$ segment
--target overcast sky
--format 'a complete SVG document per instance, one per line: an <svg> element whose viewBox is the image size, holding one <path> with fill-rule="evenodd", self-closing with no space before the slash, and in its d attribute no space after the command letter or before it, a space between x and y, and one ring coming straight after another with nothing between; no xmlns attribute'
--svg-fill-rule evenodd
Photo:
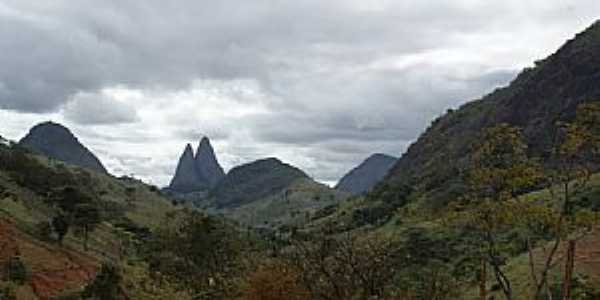
<svg viewBox="0 0 600 300"><path fill-rule="evenodd" d="M157 185L167 185L186 142L196 144L204 134L210 137L219 159L225 169L260 158L274 156L301 168L318 180L331 183L372 153L379 152L400 156L434 118L446 110L478 97L508 83L519 70L552 53L568 39L591 24L600 13L599 0L513 0L495 1L473 0L406 1L402 0L271 0L201 0L179 1L149 0L68 1L0 0L0 135L18 141L36 122L52 120L65 124L93 151L113 174L132 174Z"/></svg>

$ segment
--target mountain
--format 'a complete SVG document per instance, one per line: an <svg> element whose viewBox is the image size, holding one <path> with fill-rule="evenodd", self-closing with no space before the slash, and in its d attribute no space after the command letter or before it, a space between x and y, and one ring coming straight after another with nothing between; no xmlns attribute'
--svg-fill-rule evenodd
<svg viewBox="0 0 600 300"><path fill-rule="evenodd" d="M184 151L180 158L175 174L169 186L169 190L180 193L189 193L199 191L206 191L214 187L225 175L223 169L219 164L213 149L208 138L204 137L199 144L197 151L195 156L190 143L186 146Z"/></svg>
<svg viewBox="0 0 600 300"><path fill-rule="evenodd" d="M231 207L239 206L271 195L282 191L292 183L298 179L305 178L310 178L304 172L297 168L290 165L286 164L275 158L267 158L233 168L214 189L211 193L218 208Z"/></svg>
<svg viewBox="0 0 600 300"><path fill-rule="evenodd" d="M169 186L170 190L183 193L186 193L198 190L207 189L207 185L202 181L196 169L196 164L193 151L191 145L187 144L184 151L179 160L175 174Z"/></svg>
<svg viewBox="0 0 600 300"><path fill-rule="evenodd" d="M258 227L268 226L273 228L283 226L300 226L309 222L311 217L324 208L336 205L348 197L347 193L333 189L323 184L316 182L301 170L274 158L267 158L233 168L226 176L210 193L207 199L199 200L196 205L211 213L222 215L247 225Z"/></svg>
<svg viewBox="0 0 600 300"><path fill-rule="evenodd" d="M427 130L408 149L391 170L385 180L375 189L374 194L382 194L383 190L393 190L403 185L409 185L426 200L428 206L435 209L454 199L464 192L464 184L460 175L467 162L471 145L476 140L481 129L500 123L507 123L522 128L526 140L530 147L531 154L543 157L547 157L557 121L568 121L573 119L577 106L584 102L600 100L600 22L597 22L571 40L549 57L522 71L507 87L501 88L478 100L465 104L457 110L450 110L444 115L433 121Z"/></svg>
<svg viewBox="0 0 600 300"><path fill-rule="evenodd" d="M217 161L216 156L208 138L204 137L201 141L197 150L195 158L196 169L200 177L201 178L206 181L211 188L217 185L217 184L225 175L224 171Z"/></svg>
<svg viewBox="0 0 600 300"><path fill-rule="evenodd" d="M378 182L382 180L398 159L397 158L383 154L374 154L361 163L361 164L344 175L335 188L339 190L348 192L355 195L365 193L371 190Z"/></svg>
<svg viewBox="0 0 600 300"><path fill-rule="evenodd" d="M123 236L137 244L146 244L153 231L160 226L164 226L167 215L178 210L169 199L163 197L157 188L129 178L119 178L70 164L57 164L48 157L16 145L4 146L0 145L0 266L0 299L81 299L89 297L71 296L84 290L101 271L103 262L116 262L129 252L129 244L121 243ZM72 219L60 219L67 214L73 214L77 206L97 211L103 220L90 229L89 252L82 247L84 235L78 234ZM26 265L27 279L21 284L14 284L6 274L8 262L17 255ZM58 219L64 220L60 224L66 229L64 239L59 244L57 231L54 221ZM134 291L135 287L127 285L127 292L131 295L125 299L147 299ZM147 275L136 272L136 276L123 274L127 278L139 277L149 279ZM159 292L152 290L152 295L164 300L167 296L157 296ZM68 202L64 200L67 195L71 195ZM109 297L109 299L123 299L119 297Z"/></svg>
<svg viewBox="0 0 600 300"><path fill-rule="evenodd" d="M46 122L34 126L24 138L18 143L21 145L33 151L44 155L67 163L103 173L108 173L98 158L82 144L78 140L67 128L59 124L51 122Z"/></svg>

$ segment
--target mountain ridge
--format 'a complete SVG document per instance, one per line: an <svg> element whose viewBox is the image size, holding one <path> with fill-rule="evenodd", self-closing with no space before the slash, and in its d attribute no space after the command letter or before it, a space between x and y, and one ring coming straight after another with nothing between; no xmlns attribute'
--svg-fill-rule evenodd
<svg viewBox="0 0 600 300"><path fill-rule="evenodd" d="M351 170L343 176L335 187L336 189L352 193L356 195L365 193L371 190L378 182L382 180L397 160L397 158L392 156L380 153L375 153L367 158L356 167Z"/></svg>
<svg viewBox="0 0 600 300"><path fill-rule="evenodd" d="M507 86L499 89L479 99L466 103L456 110L452 110L433 121L427 129L406 151L375 190L402 185L414 185L417 191L429 198L428 205L433 208L438 208L451 201L466 190L460 175L467 162L471 145L475 140L481 129L496 124L505 123L522 128L525 139L530 146L531 154L544 158L548 155L556 122L573 120L577 106L583 102L600 100L600 54L600 22L597 22L568 41L557 51L546 59L536 62L535 67L526 68Z"/></svg>

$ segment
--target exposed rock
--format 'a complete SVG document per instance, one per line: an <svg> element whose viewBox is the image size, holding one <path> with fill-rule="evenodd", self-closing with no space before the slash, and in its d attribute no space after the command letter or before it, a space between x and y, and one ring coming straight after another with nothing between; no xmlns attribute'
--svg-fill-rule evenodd
<svg viewBox="0 0 600 300"><path fill-rule="evenodd" d="M225 174L222 168L219 164L217 160L216 156L208 138L204 137L201 141L197 150L195 158L195 164L197 173L203 182L204 181L211 188L217 185L220 180L224 178Z"/></svg>
<svg viewBox="0 0 600 300"><path fill-rule="evenodd" d="M208 185L202 181L197 171L193 150L191 145L187 144L184 151L179 160L175 174L169 186L169 189L176 192L185 193L189 193L194 191L207 189Z"/></svg>
<svg viewBox="0 0 600 300"><path fill-rule="evenodd" d="M98 158L82 144L78 140L67 128L59 124L51 122L46 122L34 126L24 138L18 143L21 145L35 152L67 163L103 173L108 173Z"/></svg>
<svg viewBox="0 0 600 300"><path fill-rule="evenodd" d="M197 153L194 155L191 145L187 145L180 159L174 176L169 187L169 191L186 194L188 193L206 191L214 187L225 175L223 169L219 164L213 149L208 138L204 137L201 141L198 147Z"/></svg>
<svg viewBox="0 0 600 300"><path fill-rule="evenodd" d="M358 166L345 175L336 186L336 189L348 192L356 195L365 193L371 190L378 182L382 180L397 160L397 158L383 154L374 154L368 158Z"/></svg>

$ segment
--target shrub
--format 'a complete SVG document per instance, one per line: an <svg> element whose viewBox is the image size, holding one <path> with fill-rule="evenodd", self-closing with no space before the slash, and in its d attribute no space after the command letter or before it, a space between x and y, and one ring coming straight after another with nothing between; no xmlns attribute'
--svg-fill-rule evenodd
<svg viewBox="0 0 600 300"><path fill-rule="evenodd" d="M126 299L120 285L122 278L121 274L117 267L109 264L103 264L101 271L97 275L94 281L86 287L83 293L83 297L87 299L88 298L102 300Z"/></svg>
<svg viewBox="0 0 600 300"><path fill-rule="evenodd" d="M258 269L248 275L245 283L242 287L242 291L243 299L250 300L274 300L285 299L294 300L311 299L310 294L307 288L301 284L299 271L289 265L276 261L272 261L258 267Z"/></svg>
<svg viewBox="0 0 600 300"><path fill-rule="evenodd" d="M24 263L19 256L12 256L8 261L6 267L7 276L9 281L18 285L22 285L25 284L28 278L28 272L26 267Z"/></svg>

